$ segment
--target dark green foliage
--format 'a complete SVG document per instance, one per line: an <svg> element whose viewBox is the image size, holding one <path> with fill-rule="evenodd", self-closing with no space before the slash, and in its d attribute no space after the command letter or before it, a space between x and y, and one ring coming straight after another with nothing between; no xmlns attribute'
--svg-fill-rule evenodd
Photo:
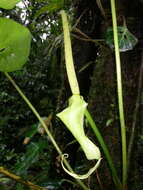
<svg viewBox="0 0 143 190"><path fill-rule="evenodd" d="M124 52L129 50L133 50L134 46L137 44L138 40L125 26L123 27L119 26L121 27L118 27L118 34L119 46L120 52ZM113 32L113 28L111 27L110 27L107 29L106 36L106 42L112 50L113 48L114 50Z"/></svg>
<svg viewBox="0 0 143 190"><path fill-rule="evenodd" d="M6 190L6 188L2 185L0 183L0 190Z"/></svg>
<svg viewBox="0 0 143 190"><path fill-rule="evenodd" d="M104 20L101 27L100 22L102 18L99 12L101 11L96 8L95 1L64 1L56 0L33 0L29 1L24 1L25 4L22 8L18 7L12 10L0 10L0 17L8 17L26 26L32 34L32 40L30 56L22 70L11 73L11 75L41 115L46 117L52 112L56 113L64 107L65 97L71 93L68 88L66 75L63 73L64 69L63 62L63 38L61 22L59 18L58 12L63 5L67 11L71 13L70 17L80 18L77 28L86 33L93 39L100 38L104 29ZM42 136L37 132L38 121L2 73L0 73L0 165L5 167L13 172L21 175L25 180L29 180L34 183L52 190L71 189L78 190L81 188L69 183L71 182L67 180L68 176L62 170L58 156L51 143L46 135ZM112 53L109 48L105 51L103 43L100 47L96 48L94 43L84 41L85 45L81 45L81 49L78 48L81 40L72 38L73 46L78 45L74 52L77 62L76 67L83 67L86 62L83 58L88 56L88 62L95 62L91 66L89 84L88 91L86 91L86 97L88 97L89 106L94 116L96 122L101 128L102 133L107 143L111 150L117 168L120 167L119 159L120 147L120 143L117 137L119 134L118 125L116 92L113 59ZM77 143L70 144L73 138L56 118L54 114L52 122L49 127L52 133L63 151L70 154L69 161L74 169L78 173L82 173L86 172L92 163L87 163L81 152ZM115 189L113 185L107 164L105 159L103 159L102 166L97 174L93 175L87 183L91 189L100 189L99 181L95 178L99 175L100 180L103 184L105 189ZM127 28L119 27L120 50L122 51L132 50L138 40L131 34ZM28 190L28 188L9 179L0 174L0 190ZM136 169L136 174L130 179L135 181L134 186L134 190L138 190L142 189L141 179L142 175L139 176L137 164ZM128 90L131 85L136 88L137 84L133 77L128 78L127 73L126 86L127 92L133 92ZM113 33L112 28L109 28L107 38L107 43L113 50ZM30 137L30 141L28 145L23 145L23 141L25 137ZM79 78L87 72L86 68L83 73L79 73L77 68L77 74ZM86 128L87 133L95 139L89 128ZM135 75L138 76L138 66L134 70ZM84 82L82 92L86 89L87 84ZM132 114L127 112L126 116L132 118ZM109 14L109 7L103 4L107 9ZM133 101L129 101L129 105L133 105ZM130 58L134 57L131 51ZM128 72L130 73L130 67L127 68ZM88 51L88 45L92 48ZM85 75L86 81L88 80L87 75ZM140 142L140 153L142 145ZM136 13L135 8L132 13ZM133 95L134 102L136 97ZM4 50L2 47L0 53ZM132 4L127 1L130 6Z"/></svg>
<svg viewBox="0 0 143 190"><path fill-rule="evenodd" d="M23 157L22 156L20 160L17 164L16 162L15 168L14 166L16 172L18 175L22 175L26 173L24 172L27 172L28 168L33 166L31 165L35 163L38 161L40 154L42 155L45 149L45 151L47 151L46 147L48 147L47 142L46 140L40 139L39 142L31 142L28 146L27 144L27 148L26 152Z"/></svg>
<svg viewBox="0 0 143 190"><path fill-rule="evenodd" d="M16 190L24 190L25 189L23 185L19 183L16 185Z"/></svg>

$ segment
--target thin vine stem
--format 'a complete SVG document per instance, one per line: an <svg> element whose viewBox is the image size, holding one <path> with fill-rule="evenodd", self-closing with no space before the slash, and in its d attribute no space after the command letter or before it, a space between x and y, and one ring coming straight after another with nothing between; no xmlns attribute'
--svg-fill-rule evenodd
<svg viewBox="0 0 143 190"><path fill-rule="evenodd" d="M54 138L49 130L41 117L37 111L28 99L24 94L22 91L12 78L7 72L4 72L5 75L9 80L15 88L26 103L32 111L39 121L45 130L52 143L59 154L61 157L63 154L61 150L57 144ZM77 179L76 178L77 183L85 190L89 190L89 189L81 180ZM72 172L73 172L72 168L71 167L65 158L63 158L63 160L67 168Z"/></svg>
<svg viewBox="0 0 143 190"><path fill-rule="evenodd" d="M133 119L132 123L131 134L129 141L128 150L128 174L129 174L131 162L131 158L134 144L135 137L136 131L137 118L140 105L141 95L142 88L143 84L143 51L141 54L141 63L139 75L138 84L137 96L136 101L135 107L133 115Z"/></svg>
<svg viewBox="0 0 143 190"><path fill-rule="evenodd" d="M118 40L117 20L116 15L115 0L112 0L110 1L111 3L112 18L113 30L114 37L115 51L116 65L117 83L118 100L119 112L120 122L121 130L122 148L122 177L123 189L124 189L126 185L127 175L127 159L126 136L126 131L124 115L123 101L122 88L122 84L121 67L120 54Z"/></svg>

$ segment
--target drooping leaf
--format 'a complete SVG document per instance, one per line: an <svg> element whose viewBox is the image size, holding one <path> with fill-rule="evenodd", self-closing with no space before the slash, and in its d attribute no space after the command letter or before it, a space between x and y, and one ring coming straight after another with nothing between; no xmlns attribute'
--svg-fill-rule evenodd
<svg viewBox="0 0 143 190"><path fill-rule="evenodd" d="M0 18L0 71L6 72L10 72L18 70L22 68L22 67L26 62L28 58L30 50L31 36L31 35L28 29L20 24L10 19L4 18Z"/></svg>
<svg viewBox="0 0 143 190"><path fill-rule="evenodd" d="M0 0L0 8L6 9L10 9L14 8L17 3L21 1L22 0Z"/></svg>
<svg viewBox="0 0 143 190"><path fill-rule="evenodd" d="M119 46L120 52L125 52L133 49L137 43L138 41L138 39L129 31L127 27L123 27L119 26L118 29L118 36ZM113 48L114 50L114 42L113 33L113 29L114 28L110 27L107 29L106 36L106 42L112 50Z"/></svg>
<svg viewBox="0 0 143 190"><path fill-rule="evenodd" d="M50 12L51 13L58 10L62 8L64 4L64 0L50 0L48 4L49 5L46 5L41 8L36 12L35 17L36 19L38 17L42 14L46 12Z"/></svg>

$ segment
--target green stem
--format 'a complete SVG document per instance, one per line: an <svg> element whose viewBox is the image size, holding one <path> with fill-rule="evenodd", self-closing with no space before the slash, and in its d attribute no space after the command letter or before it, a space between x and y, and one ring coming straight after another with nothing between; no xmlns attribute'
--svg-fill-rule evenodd
<svg viewBox="0 0 143 190"><path fill-rule="evenodd" d="M10 172L3 167L0 167L0 175L1 173L10 178L16 181L17 182L18 182L28 187L28 189L35 190L49 190L47 188L41 187L35 184L34 184L30 181L22 179L20 176L15 175L15 174Z"/></svg>
<svg viewBox="0 0 143 190"><path fill-rule="evenodd" d="M85 115L92 129L96 136L96 137L98 140L102 148L108 162L110 169L112 173L114 183L117 189L120 190L122 189L122 186L117 174L117 171L116 170L113 162L108 149L104 141L102 136L101 136L100 132L97 127L90 114L88 111L89 110L86 110Z"/></svg>
<svg viewBox="0 0 143 190"><path fill-rule="evenodd" d="M62 155L62 152L55 141L52 135L48 129L42 118L41 118L39 114L31 103L21 90L15 82L7 72L4 73L6 76L10 81L13 85L20 95L24 100L32 111L39 121L45 130L51 141L59 154Z"/></svg>
<svg viewBox="0 0 143 190"><path fill-rule="evenodd" d="M48 129L42 118L40 116L36 109L34 107L28 99L21 90L15 82L7 72L4 73L6 76L10 81L15 88L23 99L27 104L37 118L45 130L52 143L59 154L61 157L63 154L61 150L54 139L52 135ZM84 190L89 190L88 187L87 188L81 180L77 180L76 178L76 180ZM71 167L65 158L63 159L66 166L72 173L73 171Z"/></svg>
<svg viewBox="0 0 143 190"><path fill-rule="evenodd" d="M125 188L127 177L127 159L126 142L126 130L124 116L123 101L122 88L122 84L121 69L120 56L118 40L117 20L116 17L115 0L111 0L112 19L113 25L114 40L115 48L116 66L117 80L118 99L119 110L120 120L121 129L122 147L122 173L123 189Z"/></svg>
<svg viewBox="0 0 143 190"><path fill-rule="evenodd" d="M62 20L63 24L64 40L65 56L65 60L67 73L70 86L72 93L73 94L80 94L80 92L77 80L75 71L73 61L72 50L71 45L70 34L69 29L68 22L66 14L64 10L62 10L61 13Z"/></svg>

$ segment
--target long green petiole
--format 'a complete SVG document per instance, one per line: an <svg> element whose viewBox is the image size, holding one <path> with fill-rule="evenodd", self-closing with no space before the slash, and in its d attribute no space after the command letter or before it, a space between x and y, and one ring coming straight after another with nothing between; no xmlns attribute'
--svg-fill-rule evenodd
<svg viewBox="0 0 143 190"><path fill-rule="evenodd" d="M70 33L69 30L67 17L65 11L62 10L61 13L62 20L63 24L64 40L67 43L64 43L65 53L66 71L67 69L68 78L70 85L72 93L72 94L76 95L80 94L80 92L77 80L75 71L73 61L73 59L71 45Z"/></svg>
<svg viewBox="0 0 143 190"><path fill-rule="evenodd" d="M114 183L117 189L120 190L122 189L122 186L119 178L118 177L116 169L112 160L111 156L107 147L104 141L102 136L101 136L100 132L97 127L90 114L87 109L85 113L86 118L92 129L94 133L102 148L107 160L109 166L112 174Z"/></svg>
<svg viewBox="0 0 143 190"><path fill-rule="evenodd" d="M15 82L7 72L4 73L5 75L10 81L15 88L26 103L32 111L39 121L45 130L52 143L57 151L62 158L62 156L63 154L61 150L54 139L54 138L48 129L45 123L37 111L28 99L21 90ZM86 187L82 181L78 179L76 179L77 183L85 190L89 190L88 187ZM65 158L63 158L64 163L69 170L69 171L73 172L72 168L71 167Z"/></svg>
<svg viewBox="0 0 143 190"><path fill-rule="evenodd" d="M122 86L121 68L120 57L119 46L118 41L118 37L117 22L116 15L115 0L111 0L112 19L113 25L114 40L115 48L116 67L117 78L117 82L118 100L119 109L120 121L121 129L122 147L122 177L123 189L124 189L126 185L127 175L127 160L126 143L126 131L124 115L123 103Z"/></svg>

